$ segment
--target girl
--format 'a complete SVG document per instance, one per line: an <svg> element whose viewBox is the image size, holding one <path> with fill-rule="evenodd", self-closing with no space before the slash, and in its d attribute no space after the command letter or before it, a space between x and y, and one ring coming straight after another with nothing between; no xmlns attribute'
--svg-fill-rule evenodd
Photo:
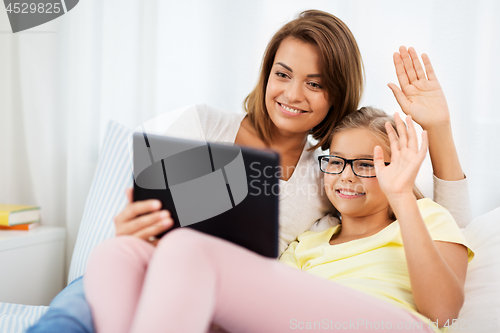
<svg viewBox="0 0 500 333"><path fill-rule="evenodd" d="M117 237L98 246L90 259L85 279L85 286L98 332L205 332L212 321L230 332L287 332L294 329L405 329L428 332L443 326L457 317L464 300L464 285L467 263L473 256L452 217L445 209L428 199L415 200L414 180L427 151L427 131L422 134L422 147L418 149L417 136L410 116L407 117L408 131L399 117L393 122L380 111L370 108L363 108L344 119L331 134L330 155L319 156L320 169L324 174L325 188L328 198L341 214L341 224L321 232L308 231L291 243L278 262L260 256L226 241L186 228L174 230L161 239L157 248L135 237Z"/></svg>

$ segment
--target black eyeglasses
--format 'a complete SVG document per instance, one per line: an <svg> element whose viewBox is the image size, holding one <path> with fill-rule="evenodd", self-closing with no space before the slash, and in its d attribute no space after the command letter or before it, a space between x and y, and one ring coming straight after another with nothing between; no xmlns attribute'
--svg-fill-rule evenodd
<svg viewBox="0 0 500 333"><path fill-rule="evenodd" d="M325 173L330 174L340 174L344 171L347 164L350 164L353 172L356 176L364 178L372 178L376 177L375 169L373 159L346 159L338 156L332 155L322 155L318 157L320 170ZM390 164L389 162L385 162L386 166Z"/></svg>

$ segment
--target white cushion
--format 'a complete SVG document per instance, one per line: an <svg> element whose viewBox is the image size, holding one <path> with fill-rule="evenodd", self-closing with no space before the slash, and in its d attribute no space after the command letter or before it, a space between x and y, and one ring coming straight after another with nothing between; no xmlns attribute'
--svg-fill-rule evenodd
<svg viewBox="0 0 500 333"><path fill-rule="evenodd" d="M472 249L475 253L475 257L469 264L465 286L465 302L455 326L449 332L500 332L500 207L494 210L476 218L463 230L463 234Z"/></svg>
<svg viewBox="0 0 500 333"><path fill-rule="evenodd" d="M49 306L36 306L16 304L4 303L0 303L0 332L5 333L20 333L25 331L29 327L33 325L47 310Z"/></svg>
<svg viewBox="0 0 500 333"><path fill-rule="evenodd" d="M69 271L68 284L83 274L86 268L88 258L91 251L96 245L105 240L114 236L115 232L113 219L125 206L127 202L125 189L133 186L133 173L131 157L129 153L129 142L133 131L114 121L109 121L98 161L95 174L85 205L81 223L78 234Z"/></svg>
<svg viewBox="0 0 500 333"><path fill-rule="evenodd" d="M115 233L113 219L125 206L127 202L124 189L133 187L132 146L132 135L133 131L116 122L111 120L108 124L102 148L99 157L94 178L85 204L84 211L73 254L68 277L68 284L84 273L90 252L95 246L106 239L113 237ZM163 134L176 119L193 106L190 106L167 112L152 119L137 127L136 131L146 130L150 133Z"/></svg>

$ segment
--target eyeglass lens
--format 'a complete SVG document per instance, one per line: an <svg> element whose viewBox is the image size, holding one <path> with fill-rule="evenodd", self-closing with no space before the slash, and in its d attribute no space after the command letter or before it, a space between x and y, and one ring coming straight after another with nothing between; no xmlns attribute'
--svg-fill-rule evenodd
<svg viewBox="0 0 500 333"><path fill-rule="evenodd" d="M323 172L335 174L341 174L344 170L344 164L346 163L343 159L336 157L323 157L321 160L321 168ZM358 160L354 160L352 164L354 173L359 176L363 176L368 177L376 175L375 170L374 164L372 160L364 159L360 159Z"/></svg>

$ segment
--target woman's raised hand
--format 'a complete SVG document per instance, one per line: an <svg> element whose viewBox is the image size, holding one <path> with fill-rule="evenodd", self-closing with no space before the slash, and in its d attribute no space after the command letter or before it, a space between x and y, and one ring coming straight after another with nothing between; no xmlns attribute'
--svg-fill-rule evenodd
<svg viewBox="0 0 500 333"><path fill-rule="evenodd" d="M394 116L396 124L397 133L388 121L385 125L390 141L391 151L391 160L390 165L385 166L384 161L384 154L382 149L379 145L374 148L374 162L376 173L380 187L391 203L392 199L413 193L413 187L418 172L427 152L428 140L426 130L422 134L422 143L419 150L416 131L412 121L411 116L406 116L408 131L397 113Z"/></svg>
<svg viewBox="0 0 500 333"><path fill-rule="evenodd" d="M398 52L394 53L393 59L398 79L401 89L396 85L392 83L388 84L404 113L411 116L423 129L428 130L434 127L442 125L449 125L450 121L449 111L444 93L438 81L428 56L422 53L422 58L425 68L425 72L419 60L415 49L411 47L407 50L405 46L401 46Z"/></svg>
<svg viewBox="0 0 500 333"><path fill-rule="evenodd" d="M133 188L128 188L126 192L128 203L122 212L117 215L114 220L116 228L116 235L132 235L147 241L152 237L171 228L173 225L173 221L168 210L160 210L161 206L161 202L158 200L148 200L133 202Z"/></svg>

